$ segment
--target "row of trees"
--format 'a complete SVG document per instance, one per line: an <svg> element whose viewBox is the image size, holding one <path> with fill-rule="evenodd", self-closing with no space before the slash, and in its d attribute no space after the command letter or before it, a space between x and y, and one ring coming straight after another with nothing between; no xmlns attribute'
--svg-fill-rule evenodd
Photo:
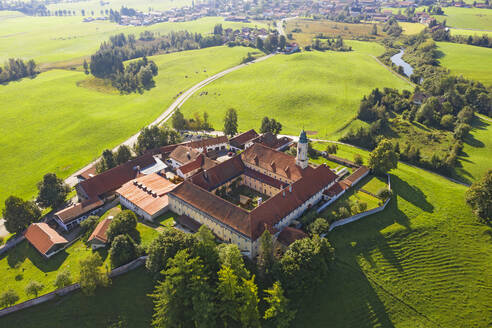
<svg viewBox="0 0 492 328"><path fill-rule="evenodd" d="M112 150L107 149L103 151L101 158L96 165L96 169L97 173L101 173L105 171L127 162L133 158L132 153L130 147L121 144L115 152L110 151Z"/></svg>
<svg viewBox="0 0 492 328"><path fill-rule="evenodd" d="M343 38L340 36L333 38L325 36L321 34L315 37L311 46L312 48L313 49L321 51L327 50L336 51L350 51L352 50L351 46L345 46L344 41L343 43Z"/></svg>
<svg viewBox="0 0 492 328"><path fill-rule="evenodd" d="M141 130L134 148L136 155L143 155L146 151L158 148L164 146L174 144L181 142L181 138L178 132L172 129L169 129L165 127L160 127L153 125L155 126L147 127Z"/></svg>
<svg viewBox="0 0 492 328"><path fill-rule="evenodd" d="M6 83L24 78L25 77L33 77L40 72L37 70L35 62L32 59L26 62L21 59L9 58L3 67L0 67L0 83Z"/></svg>
<svg viewBox="0 0 492 328"><path fill-rule="evenodd" d="M268 133L268 132L273 134L276 135L280 133L282 129L282 124L274 119L275 118L264 117L261 124L260 131L262 133Z"/></svg>
<svg viewBox="0 0 492 328"><path fill-rule="evenodd" d="M146 267L159 281L152 296L155 310L153 323L154 327L194 326L199 325L203 327L259 327L263 321L274 327L288 327L294 316L301 297L312 292L328 274L330 264L333 259L333 250L327 241L316 236L294 242L283 255L276 253L272 237L267 231L261 237L257 266L247 266L237 246L233 244L216 244L214 236L207 227L202 226L196 235L185 234L176 230L165 230L149 246Z"/></svg>
<svg viewBox="0 0 492 328"><path fill-rule="evenodd" d="M193 117L186 119L182 113L178 108L172 116L172 125L175 130L180 131L184 130L199 131L212 131L213 127L209 121L209 116L207 112L203 112L203 117L200 117L199 113L194 113Z"/></svg>

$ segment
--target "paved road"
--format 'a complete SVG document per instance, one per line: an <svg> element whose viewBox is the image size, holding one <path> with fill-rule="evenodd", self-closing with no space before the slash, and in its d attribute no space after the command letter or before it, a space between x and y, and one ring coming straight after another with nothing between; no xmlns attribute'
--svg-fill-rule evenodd
<svg viewBox="0 0 492 328"><path fill-rule="evenodd" d="M181 94L162 114L151 123L148 126L160 125L167 121L171 117L175 110L181 107L183 103L191 97L195 92L216 80L230 73L249 65L263 61L275 55L275 53L258 58L251 62L245 64L241 64L223 71L212 76L198 83ZM78 181L76 177L82 172L94 165L97 160L95 160L65 179L65 182L72 187L76 185ZM131 147L135 144L140 132L138 132L122 143L114 148L113 151L117 149L121 145L126 145Z"/></svg>

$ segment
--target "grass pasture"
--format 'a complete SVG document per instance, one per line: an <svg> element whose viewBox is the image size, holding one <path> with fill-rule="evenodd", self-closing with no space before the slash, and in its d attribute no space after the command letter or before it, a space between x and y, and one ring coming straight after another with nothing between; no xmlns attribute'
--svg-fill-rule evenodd
<svg viewBox="0 0 492 328"><path fill-rule="evenodd" d="M475 30L461 29L451 28L450 30L450 34L453 36L459 35L470 36L476 36L480 37L485 34L490 38L492 38L492 31L479 31Z"/></svg>
<svg viewBox="0 0 492 328"><path fill-rule="evenodd" d="M375 43L352 41L345 41L355 49L351 52L304 52L291 55L279 55L262 62L254 64L232 73L212 83L190 98L182 107L182 111L187 118L197 112L207 111L212 124L217 130L223 127L223 118L227 109L231 107L237 109L239 130L244 131L251 128L258 129L264 116L272 117L281 122L283 126L282 133L297 135L303 126L315 132L312 138L330 138L338 134L338 130L349 124L356 114L361 97L376 87L410 88L410 85L394 75L373 58L384 51L383 47Z"/></svg>
<svg viewBox="0 0 492 328"><path fill-rule="evenodd" d="M478 80L487 86L492 86L492 49L488 48L468 45L444 42L437 42L438 48L444 55L439 60L442 66L450 70L452 74L458 75L462 75L466 78Z"/></svg>
<svg viewBox="0 0 492 328"><path fill-rule="evenodd" d="M0 153L7 154L0 163L0 172L4 177L0 190L0 208L6 197L13 194L26 198L32 197L36 191L36 184L46 172L53 172L62 177L66 177L100 155L103 150L115 146L152 121L170 105L177 94L211 75L237 64L252 49L242 48L217 47L151 57L159 67L159 74L155 77L156 87L142 94L121 95L117 93L109 94L88 88L76 86L78 82L90 79L83 72L59 70L54 70L40 74L34 79L25 79L0 87L0 98L3 104L2 111L3 124L0 130Z"/></svg>
<svg viewBox="0 0 492 328"><path fill-rule="evenodd" d="M104 16L99 12L102 10L107 10L111 9L116 10L120 10L122 6L143 11L143 12L167 10L173 8L178 8L192 5L192 0L118 0L104 1L102 2L98 0L87 0L89 1L68 2L70 1L48 4L47 7L50 10L68 10L75 11L77 15L81 15L80 11L85 10L87 16L93 16L89 13L94 10L94 16Z"/></svg>
<svg viewBox="0 0 492 328"><path fill-rule="evenodd" d="M345 39L354 39L360 37L368 37L376 39L382 37L385 33L382 32L382 26L378 25L378 36L371 35L373 24L366 23L354 24L325 20L295 19L287 21L286 33L292 33L294 40L302 46L311 45L313 37L320 33L332 37L336 37L340 35ZM295 29L300 29L300 32L294 32Z"/></svg>
<svg viewBox="0 0 492 328"><path fill-rule="evenodd" d="M374 194L377 194L381 189L389 187L388 186L386 179L378 176L370 176L370 180L369 178L365 183L361 182L360 184L360 188L370 192Z"/></svg>
<svg viewBox="0 0 492 328"><path fill-rule="evenodd" d="M421 31L425 29L425 25L418 23L402 22L398 22L398 24L403 30L403 34L410 35L417 34L421 32Z"/></svg>
<svg viewBox="0 0 492 328"><path fill-rule="evenodd" d="M65 17L36 17L26 16L13 12L5 12L12 14L0 16L0 63L11 57L19 57L27 59L34 59L44 69L73 67L81 64L84 57L88 57L97 50L102 42L108 40L110 36L118 33L133 34L137 35L146 30L163 34L173 31L186 30L190 32L208 34L212 32L215 24L220 23L226 28L239 28L245 26L264 26L259 23L247 23L226 22L222 17L206 17L198 20L179 23L172 23L168 22L140 27L124 26L106 21L98 21L87 23L82 22L83 17L79 16Z"/></svg>
<svg viewBox="0 0 492 328"><path fill-rule="evenodd" d="M303 300L293 327L365 327L406 328L453 327L473 327L484 328L490 326L490 305L492 301L492 228L479 224L463 200L466 187L451 182L434 174L401 164L391 174L392 187L395 195L384 211L333 231L327 236L335 249L336 259L329 277L315 294ZM152 304L146 296L152 289L152 282L142 268L113 280L112 288L99 290L95 297L86 297L79 293L1 318L0 326L45 327L54 327L75 317L84 319L70 322L73 327L107 326L116 319L124 321L130 327L148 327L151 319ZM368 153L353 147L339 145L337 156L352 159L355 154L360 154L367 163Z"/></svg>
<svg viewBox="0 0 492 328"><path fill-rule="evenodd" d="M434 15L433 17L437 20L441 22L446 20L447 26L455 28L469 29L480 30L492 31L492 10L488 9L470 8L448 7L443 7L444 15Z"/></svg>

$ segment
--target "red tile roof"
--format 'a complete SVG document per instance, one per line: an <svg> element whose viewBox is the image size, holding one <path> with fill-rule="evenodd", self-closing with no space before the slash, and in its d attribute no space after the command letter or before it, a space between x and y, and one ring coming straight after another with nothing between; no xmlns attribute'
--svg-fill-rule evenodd
<svg viewBox="0 0 492 328"><path fill-rule="evenodd" d="M201 153L200 151L193 148L191 148L187 146L179 146L176 148L170 153L169 158L170 158L178 162L183 165L195 160Z"/></svg>
<svg viewBox="0 0 492 328"><path fill-rule="evenodd" d="M101 221L98 224L95 229L90 236L88 240L89 242L95 239L96 239L102 242L102 243L106 243L107 241L107 235L106 233L112 220L113 219L106 218Z"/></svg>
<svg viewBox="0 0 492 328"><path fill-rule="evenodd" d="M197 174L190 178L193 183L208 191L212 190L218 187L228 181L234 178L239 176L243 173L244 169L244 165L241 160L240 156L235 156L207 170L205 170Z"/></svg>
<svg viewBox="0 0 492 328"><path fill-rule="evenodd" d="M60 235L46 223L42 222L43 223L34 223L29 226L24 235L27 240L41 253L46 255L49 250L55 245L68 243L68 241Z"/></svg>
<svg viewBox="0 0 492 328"><path fill-rule="evenodd" d="M97 198L93 198L70 206L55 213L56 216L65 224L66 224L75 219L103 205L105 203L101 199Z"/></svg>
<svg viewBox="0 0 492 328"><path fill-rule="evenodd" d="M97 175L96 169L96 165L91 165L90 167L80 173L78 176L86 180L96 175Z"/></svg>
<svg viewBox="0 0 492 328"><path fill-rule="evenodd" d="M248 176L252 178L274 187L278 189L282 189L282 186L286 186L287 184L278 180L274 178L248 168L245 168L244 173L244 175Z"/></svg>
<svg viewBox="0 0 492 328"><path fill-rule="evenodd" d="M234 137L229 140L230 145L234 147L244 149L244 145L250 141L258 137L259 136L257 132L253 129L250 130L245 132Z"/></svg>
<svg viewBox="0 0 492 328"><path fill-rule="evenodd" d="M285 227L280 233L278 236L277 240L283 244L287 246L288 246L297 240L302 239L308 237L306 233L301 230L291 227Z"/></svg>
<svg viewBox="0 0 492 328"><path fill-rule="evenodd" d="M174 189L176 185L163 177L156 173L146 175L130 181L126 183L115 192L120 195L136 206L150 215L153 215L168 206L168 199L167 194Z"/></svg>
<svg viewBox="0 0 492 328"><path fill-rule="evenodd" d="M186 145L192 148L203 148L216 145L223 143L227 143L228 141L227 137L225 136L219 136L219 137L204 139L190 142Z"/></svg>
<svg viewBox="0 0 492 328"><path fill-rule="evenodd" d="M365 167L366 166L361 166L349 176L345 179L343 181L350 186L356 181L359 179L369 171L369 168Z"/></svg>
<svg viewBox="0 0 492 328"><path fill-rule="evenodd" d="M294 141L293 140L293 139L286 137L282 137L278 138L278 136L271 133L272 132L267 132L253 140L253 142L262 144L263 145L271 148L276 149L280 148Z"/></svg>
<svg viewBox="0 0 492 328"><path fill-rule="evenodd" d="M344 191L344 189L340 183L341 182L335 182L335 184L326 190L325 189L324 194L329 195L327 196L333 197L339 194Z"/></svg>
<svg viewBox="0 0 492 328"><path fill-rule="evenodd" d="M139 173L138 167L143 168L155 164L155 161L152 153L147 153L133 160L118 166L79 183L79 186L82 188L89 198L94 198L116 190L125 183L137 177Z"/></svg>
<svg viewBox="0 0 492 328"><path fill-rule="evenodd" d="M209 169L218 164L213 160L207 157L203 154L200 154L195 160L184 165L178 168L184 174L186 174L193 171L201 168L205 169Z"/></svg>
<svg viewBox="0 0 492 328"><path fill-rule="evenodd" d="M254 145L245 150L241 155L242 160L246 163L253 165L274 173L291 181L295 181L301 178L305 174L312 171L314 169L309 166L303 170L303 169L296 165L295 157L276 150L272 149L261 144L254 144Z"/></svg>

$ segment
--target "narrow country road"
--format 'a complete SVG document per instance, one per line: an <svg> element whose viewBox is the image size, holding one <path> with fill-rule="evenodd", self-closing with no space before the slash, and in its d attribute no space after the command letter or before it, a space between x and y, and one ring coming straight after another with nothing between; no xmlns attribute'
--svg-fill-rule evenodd
<svg viewBox="0 0 492 328"><path fill-rule="evenodd" d="M205 86L222 77L237 70L249 65L263 61L275 55L277 53L273 53L259 58L251 62L235 66L218 73L198 83L187 90L180 95L164 112L151 123L147 126L149 127L162 124L172 117L173 112L181 107L183 103L187 101L194 93ZM71 187L75 186L78 182L77 175L86 170L96 163L96 159L64 180ZM114 152L120 145L126 145L131 147L135 144L140 133L140 131L113 149Z"/></svg>

